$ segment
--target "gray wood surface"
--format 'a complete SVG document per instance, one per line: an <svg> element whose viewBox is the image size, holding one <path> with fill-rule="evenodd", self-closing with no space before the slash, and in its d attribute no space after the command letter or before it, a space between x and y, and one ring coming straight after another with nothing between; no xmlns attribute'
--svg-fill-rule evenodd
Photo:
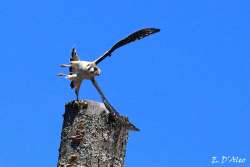
<svg viewBox="0 0 250 167"><path fill-rule="evenodd" d="M103 103L93 102L95 101L73 101L65 105L65 111L63 124L61 136L61 143L60 145L58 162L57 166L60 167L123 167L125 156L126 150L126 146L128 139L128 130L138 130L135 126L130 123L127 118L119 115L114 115L114 113L110 113L105 107ZM131 129L132 126L135 129Z"/></svg>

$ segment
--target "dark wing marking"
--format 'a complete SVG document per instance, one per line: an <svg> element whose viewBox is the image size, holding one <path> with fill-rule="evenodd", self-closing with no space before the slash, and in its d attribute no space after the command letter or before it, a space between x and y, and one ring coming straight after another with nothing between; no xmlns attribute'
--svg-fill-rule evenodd
<svg viewBox="0 0 250 167"><path fill-rule="evenodd" d="M70 75L71 74L76 73L79 69L78 68L78 64L74 64L76 63L72 64L71 65L69 68Z"/></svg>
<svg viewBox="0 0 250 167"><path fill-rule="evenodd" d="M75 88L75 81L74 80L70 82L70 86L72 90L73 89Z"/></svg>
<svg viewBox="0 0 250 167"><path fill-rule="evenodd" d="M160 29L152 28L144 28L146 29L142 29L131 34L127 37L121 40L114 45L107 51L104 54L94 61L96 65L97 64L99 63L103 60L108 56L111 56L112 52L116 50L116 49L125 45L129 43L134 41L139 40L145 37L158 32L160 31Z"/></svg>
<svg viewBox="0 0 250 167"><path fill-rule="evenodd" d="M80 60L78 56L75 48L73 48L71 54L70 62L71 61L79 61Z"/></svg>
<svg viewBox="0 0 250 167"><path fill-rule="evenodd" d="M71 54L70 62L71 61L79 61L80 60L78 56L75 48L73 48ZM69 68L69 72L71 73L77 71L77 65L75 64L71 64L71 66Z"/></svg>
<svg viewBox="0 0 250 167"><path fill-rule="evenodd" d="M73 69L71 65L69 68L70 73L74 72L73 71Z"/></svg>

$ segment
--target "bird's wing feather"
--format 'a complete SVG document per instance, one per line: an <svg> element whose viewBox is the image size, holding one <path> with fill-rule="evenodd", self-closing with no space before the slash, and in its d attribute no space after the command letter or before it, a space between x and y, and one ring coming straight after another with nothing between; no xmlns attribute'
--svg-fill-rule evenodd
<svg viewBox="0 0 250 167"><path fill-rule="evenodd" d="M116 49L125 45L129 43L134 41L139 40L145 37L158 32L160 31L160 29L152 28L144 28L146 29L142 29L131 34L127 37L121 40L114 45L107 51L104 54L94 61L96 65L97 64L99 63L103 60L108 56L111 56L112 52L116 50Z"/></svg>
<svg viewBox="0 0 250 167"><path fill-rule="evenodd" d="M73 48L71 54L70 63L71 61L71 67L69 67L69 69L70 73L74 73L78 71L78 64L77 63L73 63L73 61L80 61L80 60L78 56L75 48Z"/></svg>
<svg viewBox="0 0 250 167"><path fill-rule="evenodd" d="M71 54L70 62L71 61L79 61L80 60L78 56L75 48L73 48Z"/></svg>

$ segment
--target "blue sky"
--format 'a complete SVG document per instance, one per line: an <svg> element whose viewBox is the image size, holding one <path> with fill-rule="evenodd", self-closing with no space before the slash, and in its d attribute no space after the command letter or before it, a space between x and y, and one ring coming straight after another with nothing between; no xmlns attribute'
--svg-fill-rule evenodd
<svg viewBox="0 0 250 167"><path fill-rule="evenodd" d="M137 133L131 131L127 148L126 161L126 167L163 167L167 166L176 167L187 166L198 167L223 166L224 164L211 164L211 156L237 156L248 159L246 163L240 166L249 166L250 156L250 137L249 133L250 121L249 101L250 25L250 1L214 0L206 0L202 1L194 0L181 0L171 1L167 0L141 1L128 0L124 1L84 1L80 0L66 1L59 0L51 1L11 0L0 2L0 39L1 59L0 74L1 78L0 87L1 91L0 96L0 127L1 135L0 166L11 167L33 167L56 166L65 103L75 98L74 92L70 89L68 80L56 78L55 74L61 71L59 64L68 62L71 48L76 46L81 59L92 60L99 56L117 41L134 31L147 27L154 27L161 28L161 32L145 39L121 48L114 53L112 58L107 59L99 65L103 73L97 79L111 103L116 107L119 112L128 116L142 131ZM99 96L89 81L85 81L81 87L80 97L100 101ZM239 164L226 164L226 166L236 166Z"/></svg>

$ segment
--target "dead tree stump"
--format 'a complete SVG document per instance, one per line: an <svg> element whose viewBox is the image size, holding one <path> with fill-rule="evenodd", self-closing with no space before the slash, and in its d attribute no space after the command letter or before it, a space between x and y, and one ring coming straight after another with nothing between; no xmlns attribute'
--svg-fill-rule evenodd
<svg viewBox="0 0 250 167"><path fill-rule="evenodd" d="M65 111L63 124L61 136L61 142L59 152L58 164L56 165L59 167L123 167L129 130L139 130L130 123L127 118L114 113L109 112L105 107L103 103L99 103L92 101L73 101L65 105Z"/></svg>

